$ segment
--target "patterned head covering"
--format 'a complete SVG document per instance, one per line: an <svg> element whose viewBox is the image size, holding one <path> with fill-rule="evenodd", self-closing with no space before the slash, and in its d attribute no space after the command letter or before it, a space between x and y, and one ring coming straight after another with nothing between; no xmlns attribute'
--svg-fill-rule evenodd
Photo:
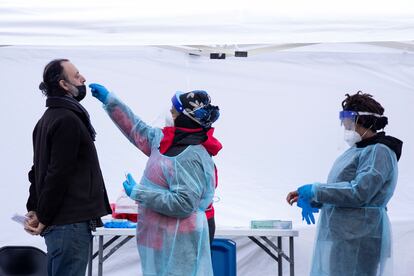
<svg viewBox="0 0 414 276"><path fill-rule="evenodd" d="M172 103L175 109L180 113L184 114L204 128L208 128L218 119L220 115L219 108L211 104L211 99L207 92L203 90L195 90L185 93L181 92L177 92L172 98Z"/></svg>

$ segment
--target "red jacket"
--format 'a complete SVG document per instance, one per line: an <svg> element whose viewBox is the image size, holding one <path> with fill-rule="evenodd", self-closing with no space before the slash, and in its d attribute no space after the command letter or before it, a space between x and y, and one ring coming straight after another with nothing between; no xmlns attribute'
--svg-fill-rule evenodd
<svg viewBox="0 0 414 276"><path fill-rule="evenodd" d="M210 219L214 217L214 212L215 214L213 204L212 202L208 207L205 212L208 220L209 219ZM218 182L218 174L216 165L214 165L215 173L215 188L217 188Z"/></svg>
<svg viewBox="0 0 414 276"><path fill-rule="evenodd" d="M177 130L184 132L194 133L195 132L199 132L203 130L201 128L197 129L192 129L177 127L165 127L163 130L164 137L160 143L160 152L163 154L167 152L173 144L175 134ZM210 128L207 132L207 140L201 143L206 149L210 155L215 156L222 148L221 143L213 136L214 128ZM214 208L212 202L208 207L205 212L208 220L209 219L214 217ZM218 177L217 168L215 165L215 188L218 184Z"/></svg>

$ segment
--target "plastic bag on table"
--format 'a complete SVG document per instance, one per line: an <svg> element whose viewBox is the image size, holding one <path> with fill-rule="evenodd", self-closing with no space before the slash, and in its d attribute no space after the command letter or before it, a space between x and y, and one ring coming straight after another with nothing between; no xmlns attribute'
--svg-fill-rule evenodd
<svg viewBox="0 0 414 276"><path fill-rule="evenodd" d="M116 219L127 219L133 222L137 222L138 212L138 203L127 196L124 190L122 189L119 196L116 201L116 202L111 204L112 212L112 217Z"/></svg>
<svg viewBox="0 0 414 276"><path fill-rule="evenodd" d="M104 227L107 228L136 228L137 224L138 223L134 223L126 219L114 219L110 221L104 223Z"/></svg>

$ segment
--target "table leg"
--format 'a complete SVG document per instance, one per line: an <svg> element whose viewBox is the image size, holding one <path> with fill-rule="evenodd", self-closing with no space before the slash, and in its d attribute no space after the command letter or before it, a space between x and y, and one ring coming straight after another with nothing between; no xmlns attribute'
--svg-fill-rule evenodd
<svg viewBox="0 0 414 276"><path fill-rule="evenodd" d="M98 276L102 276L103 270L103 236L99 236L99 249L98 266Z"/></svg>
<svg viewBox="0 0 414 276"><path fill-rule="evenodd" d="M293 237L289 237L289 245L290 249L289 250L290 266L290 276L294 276L294 239Z"/></svg>
<svg viewBox="0 0 414 276"><path fill-rule="evenodd" d="M278 250L278 275L281 276L283 275L283 271L282 266L283 259L281 255L282 249L282 237L277 237L277 241L278 247L280 250L279 252Z"/></svg>
<svg viewBox="0 0 414 276"><path fill-rule="evenodd" d="M270 249L265 246L267 245L262 244L259 240L252 236L248 236L250 240L251 240L261 248L271 257L277 262L279 262L279 261L278 257L274 254L273 253ZM268 238L262 236L261 238L265 240L266 242L271 243L271 241L267 239Z"/></svg>

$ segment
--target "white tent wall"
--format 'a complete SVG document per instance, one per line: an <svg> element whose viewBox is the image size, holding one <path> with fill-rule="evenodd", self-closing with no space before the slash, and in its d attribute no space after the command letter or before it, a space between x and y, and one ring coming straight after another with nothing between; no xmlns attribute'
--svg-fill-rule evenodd
<svg viewBox="0 0 414 276"><path fill-rule="evenodd" d="M215 204L217 226L248 226L251 219L277 219L292 220L294 228L299 230L300 235L295 241L296 276L309 274L315 228L300 221L300 209L285 202L286 194L300 185L315 182L324 182L335 158L345 149L338 114L345 93L353 93L359 90L373 94L385 108L389 121L386 132L405 141L399 166L400 172L398 186L388 208L393 228L395 275L410 275L414 268L410 255L414 244L414 198L413 173L411 166L414 162L412 122L414 95L414 53L361 44L320 44L287 51L271 52L245 58L228 58L224 60L212 60L154 47L32 47L26 46L0 47L0 80L2 90L0 123L2 127L0 142L2 182L0 193L2 230L0 237L0 245L33 245L45 249L43 239L26 234L18 224L9 219L14 212L24 213L29 184L26 176L32 160L31 133L36 122L44 111L44 98L38 88L44 65L53 58L69 58L86 78L88 83L97 82L105 85L127 103L147 122L162 125L163 115L170 107L169 100L176 90L206 89L211 95L214 103L220 106L221 117L215 125L217 137L225 147L215 159L219 170L218 200ZM130 172L139 180L147 158L130 144L112 123L101 107L100 103L89 94L83 103L90 113L92 122L98 133L96 145L110 200L114 201L118 195L125 172ZM277 268L273 260L247 239L237 239L238 275L275 275ZM131 242L107 260L104 267L105 275L140 275L139 260L135 244Z"/></svg>
<svg viewBox="0 0 414 276"><path fill-rule="evenodd" d="M403 41L413 40L414 24L414 6L410 0L395 0L391 1L363 0L332 1L328 0L292 0L288 1L280 0L213 0L205 1L183 0L168 1L162 0L145 1L127 0L118 1L84 0L59 1L51 0L0 0L0 45L177 45L246 44L266 43L271 44L292 43L339 42Z"/></svg>

